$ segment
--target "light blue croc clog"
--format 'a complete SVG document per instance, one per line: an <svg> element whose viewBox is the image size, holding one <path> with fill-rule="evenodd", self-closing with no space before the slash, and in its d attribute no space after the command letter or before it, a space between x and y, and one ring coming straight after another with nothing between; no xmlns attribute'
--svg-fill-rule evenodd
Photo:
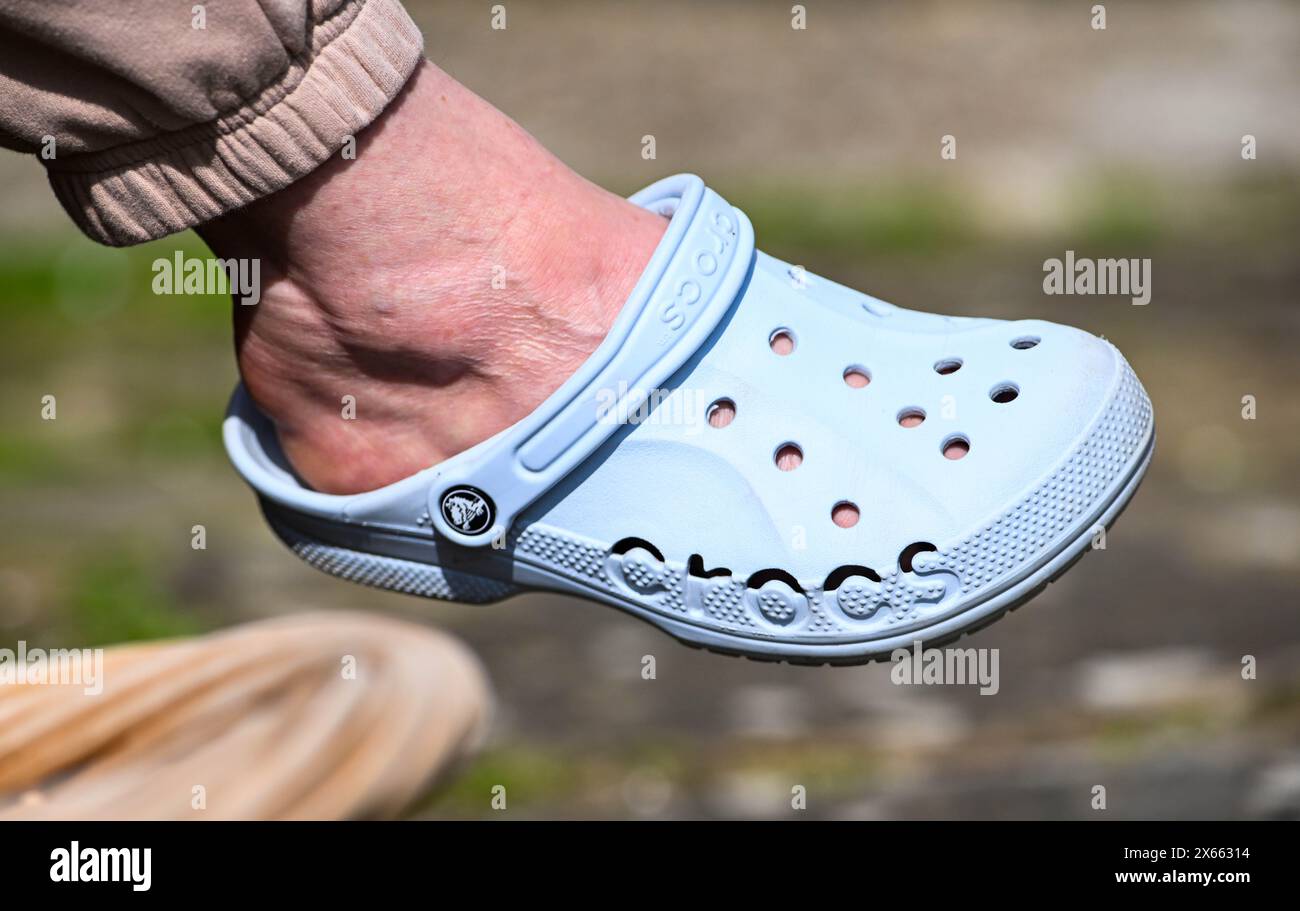
<svg viewBox="0 0 1300 911"><path fill-rule="evenodd" d="M749 219L691 175L658 181L631 199L672 219L664 238L604 342L576 374L528 417L472 449L380 490L345 496L317 493L299 482L277 445L273 426L237 388L224 427L225 445L278 535L309 564L349 580L427 597L486 603L527 589L572 593L626 610L690 644L755 657L814 663L854 663L882 657L917 640L936 645L991 621L1031 597L1084 553L1132 497L1152 456L1154 429L1150 400L1117 348L1093 335L1049 322L952 318L903 310L757 252Z"/></svg>

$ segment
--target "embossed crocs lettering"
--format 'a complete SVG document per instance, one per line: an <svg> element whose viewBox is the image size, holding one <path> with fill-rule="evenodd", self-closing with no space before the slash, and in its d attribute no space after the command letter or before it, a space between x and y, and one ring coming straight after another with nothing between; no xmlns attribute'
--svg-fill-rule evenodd
<svg viewBox="0 0 1300 911"><path fill-rule="evenodd" d="M324 571L366 584L429 597L482 602L533 589L571 593L627 610L691 644L752 657L853 664L920 641L934 645L981 626L1031 597L1080 557L1132 497L1152 457L1154 428L1150 399L1113 345L1079 330L1046 322L954 318L903 310L757 252L749 219L691 175L660 180L632 200L671 219L665 236L604 342L578 372L527 418L470 450L385 488L345 497L305 489L288 466L269 422L237 388L223 430L234 465L257 493L273 530L302 558Z"/></svg>

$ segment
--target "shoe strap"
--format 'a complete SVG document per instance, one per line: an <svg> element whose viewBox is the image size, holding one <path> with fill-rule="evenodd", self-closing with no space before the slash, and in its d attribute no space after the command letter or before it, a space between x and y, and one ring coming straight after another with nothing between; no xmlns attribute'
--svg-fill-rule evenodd
<svg viewBox="0 0 1300 911"><path fill-rule="evenodd" d="M530 415L481 444L443 463L434 470L428 505L431 524L442 535L464 546L481 546L502 541L517 515L560 481L624 425L641 404L695 354L731 308L749 272L754 254L753 230L747 218L693 175L679 175L661 180L630 198L632 202L672 219L660 243L604 341L578 371Z"/></svg>

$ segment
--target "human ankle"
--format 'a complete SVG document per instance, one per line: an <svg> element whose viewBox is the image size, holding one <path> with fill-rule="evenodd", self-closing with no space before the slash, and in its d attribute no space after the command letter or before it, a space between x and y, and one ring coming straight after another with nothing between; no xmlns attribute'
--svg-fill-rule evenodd
<svg viewBox="0 0 1300 911"><path fill-rule="evenodd" d="M528 414L578 368L602 340L667 224L570 172L516 125L428 64L379 120L358 138L356 160L334 159L304 180L202 230L217 255L257 257L263 261L262 303L236 309L236 341L241 373L253 399L275 421L286 455L309 484L333 492L354 492L387 484L473 445Z"/></svg>

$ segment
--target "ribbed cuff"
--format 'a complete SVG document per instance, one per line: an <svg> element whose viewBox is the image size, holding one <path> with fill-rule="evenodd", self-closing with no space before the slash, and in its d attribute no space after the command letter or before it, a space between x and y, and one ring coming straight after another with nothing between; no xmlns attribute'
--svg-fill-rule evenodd
<svg viewBox="0 0 1300 911"><path fill-rule="evenodd" d="M144 141L50 163L49 178L56 195L78 226L93 239L113 247L137 244L191 228L286 187L339 153L346 138L368 125L399 92L423 56L422 35L398 0L352 0L326 21L314 25L310 52L294 60L280 79L239 110L218 119Z"/></svg>

